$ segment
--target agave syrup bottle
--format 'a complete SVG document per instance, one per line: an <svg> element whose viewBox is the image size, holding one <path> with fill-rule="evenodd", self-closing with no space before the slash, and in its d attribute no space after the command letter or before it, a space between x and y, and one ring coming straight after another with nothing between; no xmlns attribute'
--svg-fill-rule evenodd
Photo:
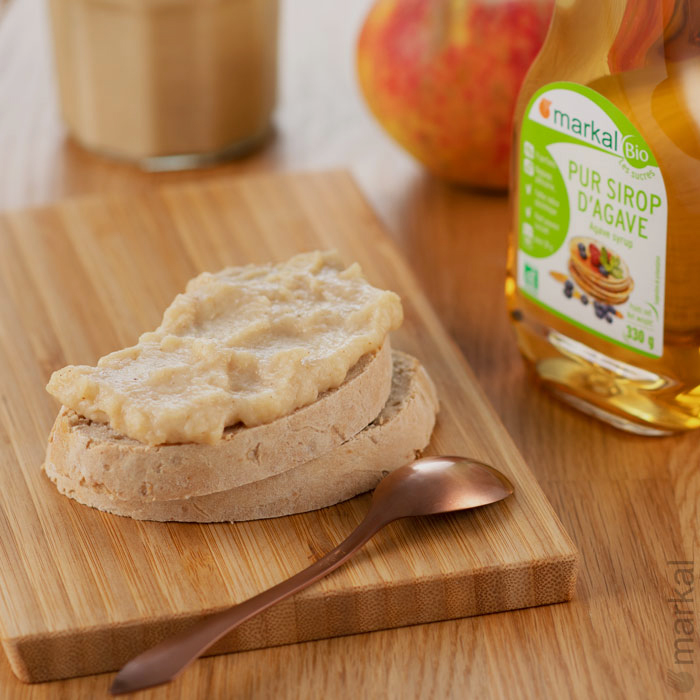
<svg viewBox="0 0 700 700"><path fill-rule="evenodd" d="M700 427L700 0L557 0L549 34L523 85L516 112L512 189L513 224L510 238L506 292L520 350L543 384L569 403L620 428L651 436Z"/></svg>

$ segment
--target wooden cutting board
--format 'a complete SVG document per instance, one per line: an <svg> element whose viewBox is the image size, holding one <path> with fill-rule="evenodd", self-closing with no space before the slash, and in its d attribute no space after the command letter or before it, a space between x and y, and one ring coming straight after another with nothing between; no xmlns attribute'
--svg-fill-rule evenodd
<svg viewBox="0 0 700 700"><path fill-rule="evenodd" d="M477 384L462 355L441 326L407 266L346 173L319 173L230 179L213 184L166 188L155 195L129 199L104 198L82 199L0 217L0 629L3 646L15 673L25 681L42 681L117 669L130 657L208 613L241 601L306 567L347 535L368 509L368 495L317 512L266 521L209 525L138 522L92 510L60 495L40 470L46 438L58 407L43 388L51 372L68 363L94 363L100 355L135 342L140 333L157 325L164 308L194 274L228 265L284 259L299 251L336 247L348 261L359 260L371 282L397 291L404 298L405 322L392 344L421 358L434 379L441 398L441 411L429 452L468 455L499 467L515 483L515 496L499 504L461 514L395 523L379 534L347 565L308 589L246 623L218 643L210 653L249 649L565 601L573 594L577 564L576 549Z"/></svg>

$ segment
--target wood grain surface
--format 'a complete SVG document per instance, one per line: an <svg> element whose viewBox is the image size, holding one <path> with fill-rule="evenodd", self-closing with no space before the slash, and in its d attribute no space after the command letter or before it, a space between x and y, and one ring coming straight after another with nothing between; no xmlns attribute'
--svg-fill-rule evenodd
<svg viewBox="0 0 700 700"><path fill-rule="evenodd" d="M349 167L403 252L441 318L471 364L480 383L583 555L576 596L571 603L203 659L176 685L137 694L139 700L210 698L569 698L685 698L698 697L700 638L693 634L694 664L679 667L674 660L673 571L666 561L693 560L697 583L700 543L700 435L696 433L652 440L621 434L554 401L532 383L521 362L507 318L503 296L505 245L508 217L505 198L451 187L429 177L387 138L366 111L357 93L353 65L354 42L362 18L374 0L339 2L300 0L283 4L280 106L276 115L277 137L256 156L211 170L155 176L84 153L67 139L57 111L43 0L13 0L0 20L0 208L11 208L51 202L67 195L148 191L164 183L204 181L234 172ZM0 697L14 698L84 700L106 696L110 674L38 685L25 685L14 678L6 661L0 655ZM679 693L669 672L686 669L695 687ZM700 626L697 592L693 609L696 631Z"/></svg>
<svg viewBox="0 0 700 700"><path fill-rule="evenodd" d="M167 188L141 197L70 200L49 207L0 215L0 380L6 400L0 418L5 445L0 451L0 543L3 553L0 569L0 638L15 673L24 681L43 681L114 670L157 641L194 624L201 615L239 603L299 571L342 540L365 517L369 496L298 516L246 523L210 525L147 523L102 513L61 496L38 468L57 405L43 388L51 372L66 364L94 364L102 354L134 343L140 334L158 326L164 308L194 275L232 265L284 260L297 252L337 248L346 261L359 261L372 284L399 292L404 306L405 324L392 335L393 346L420 358L437 386L441 409L428 454L466 455L501 469L515 485L515 496L487 508L447 517L397 523L375 537L363 553L333 575L244 624L222 640L213 651L237 651L570 600L578 567L575 549L452 342L349 176L331 172L305 175L263 175Z"/></svg>

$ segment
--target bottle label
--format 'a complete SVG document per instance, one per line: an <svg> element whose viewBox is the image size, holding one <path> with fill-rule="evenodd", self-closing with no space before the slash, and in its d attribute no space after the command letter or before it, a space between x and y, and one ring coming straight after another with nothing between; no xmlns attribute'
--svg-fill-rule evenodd
<svg viewBox="0 0 700 700"><path fill-rule="evenodd" d="M570 82L556 82L540 88L529 102L523 119L518 158L519 173L517 222L518 230L517 281L520 292L535 303L585 331L649 357L660 357L663 351L663 334L667 217L667 197L662 175L653 153L637 129L618 107L590 88Z"/></svg>

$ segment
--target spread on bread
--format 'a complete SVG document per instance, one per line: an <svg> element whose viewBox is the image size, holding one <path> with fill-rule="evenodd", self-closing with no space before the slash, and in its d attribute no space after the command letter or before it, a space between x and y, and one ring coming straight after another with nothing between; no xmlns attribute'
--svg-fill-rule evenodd
<svg viewBox="0 0 700 700"><path fill-rule="evenodd" d="M63 403L49 437L43 470L63 494L95 508L138 519L210 522L275 517L328 506L374 487L383 475L409 461L429 443L438 409L436 390L419 360L391 348L389 333L401 324L403 313L398 295L370 286L357 264L345 267L334 253L318 252L296 255L285 263L234 267L195 277L167 308L157 330L143 334L135 346L104 356L96 366L70 366L53 373L47 389Z"/></svg>
<svg viewBox="0 0 700 700"><path fill-rule="evenodd" d="M217 443L226 427L239 423L250 426L268 423L316 400L319 394L342 384L349 370L363 356L381 347L388 333L402 323L402 308L398 295L369 285L357 263L345 268L334 253L314 252L295 256L285 263L226 268L216 274L204 273L189 282L184 293L177 296L165 312L161 325L154 331L143 334L136 345L102 357L96 366L68 366L52 374L47 390L79 415L109 425L117 432L149 445L168 443Z"/></svg>

